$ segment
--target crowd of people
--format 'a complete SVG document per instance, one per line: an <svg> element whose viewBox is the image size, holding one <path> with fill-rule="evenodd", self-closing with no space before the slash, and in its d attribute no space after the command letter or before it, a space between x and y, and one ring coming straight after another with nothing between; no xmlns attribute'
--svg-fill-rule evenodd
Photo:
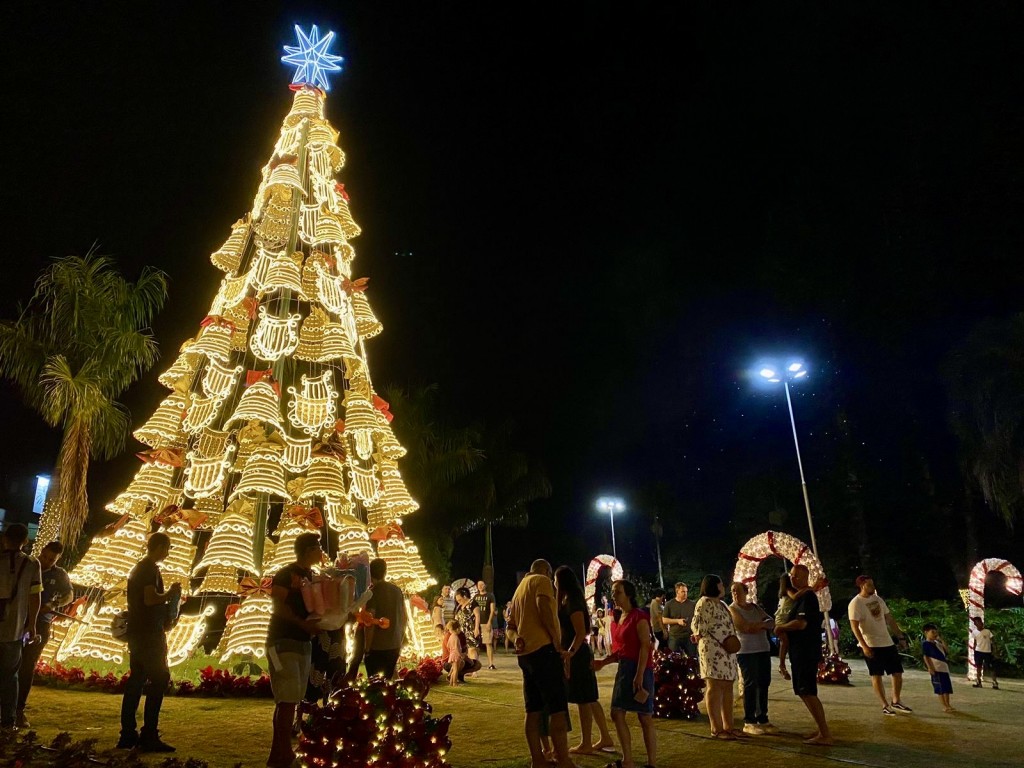
<svg viewBox="0 0 1024 768"><path fill-rule="evenodd" d="M771 616L753 600L744 582L727 583L713 573L702 578L695 601L686 583L676 583L672 598L659 588L642 607L634 583L620 579L611 584L610 602L589 604L574 569L536 560L502 613L484 580L470 587L444 585L430 608L449 684L458 685L485 669L494 671L499 615L503 620L504 643L514 651L523 680L526 741L533 765L573 766L573 756L620 752L614 768L636 768L628 714L637 714L648 766L657 765L657 735L653 723L655 650L695 656L705 685L705 705L712 736L717 740L757 737L777 731L768 714L773 642L778 645L779 672L804 704L816 728L803 742L824 747L834 742L817 690L824 618L816 595L826 582L810 584L808 568L797 563L781 578L778 611ZM326 631L301 594L324 557L318 533L303 533L294 542L295 561L279 570L271 582L272 610L265 652L275 704L269 768L293 764L297 709L302 702L318 700L365 668L367 674L394 678L409 622L404 593L388 581L386 560L369 562L369 588L351 608L350 620L365 606L366 621L359 622L350 654L341 630ZM0 730L29 727L25 712L36 664L48 640L50 624L74 597L67 573L57 565L63 551L60 542L49 542L35 559L24 553L29 531L14 523L0 536ZM119 747L149 752L174 752L159 734L159 712L170 680L165 636L175 622L183 598L179 582L165 589L159 565L170 553L171 538L159 531L150 535L145 556L127 577L127 641L130 673L122 701ZM856 578L857 593L849 603L848 616L884 717L913 712L902 700L903 670L900 653L909 640L866 574ZM934 623L923 626L922 654L941 708L952 713L948 648ZM986 678L998 689L992 662L993 635L977 617L973 633L978 687ZM597 672L610 664L616 667L610 693L612 734L600 698ZM569 747L570 704L577 706L581 740ZM734 684L741 679L743 725L734 724ZM137 710L145 695L142 729L138 729Z"/></svg>

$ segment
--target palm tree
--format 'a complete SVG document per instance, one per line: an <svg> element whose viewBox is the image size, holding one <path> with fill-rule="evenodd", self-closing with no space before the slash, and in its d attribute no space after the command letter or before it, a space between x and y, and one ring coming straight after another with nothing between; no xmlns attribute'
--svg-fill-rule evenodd
<svg viewBox="0 0 1024 768"><path fill-rule="evenodd" d="M961 443L961 457L964 473L977 486L985 500L1011 526L1024 507L1024 313L1004 320L990 320L980 323L951 354L944 371L950 403L952 427Z"/></svg>
<svg viewBox="0 0 1024 768"><path fill-rule="evenodd" d="M95 247L84 256L57 258L39 277L28 306L20 306L16 321L0 321L0 375L16 384L29 406L36 410L50 426L63 428L63 435L54 476L40 528L74 548L89 514L86 481L90 458L110 458L122 451L129 426L129 411L115 399L158 359L158 349L149 324L168 296L165 274L146 266L134 284L120 275L112 258L96 254Z"/></svg>
<svg viewBox="0 0 1024 768"><path fill-rule="evenodd" d="M493 586L493 549L492 530L494 526L525 527L529 519L529 503L551 496L551 484L543 468L526 453L515 448L511 442L515 429L513 422L507 422L485 431L483 442L483 461L474 472L458 485L458 504L453 510L453 538L463 533L482 528L485 532L483 578L487 584Z"/></svg>
<svg viewBox="0 0 1024 768"><path fill-rule="evenodd" d="M420 553L429 570L443 579L447 579L453 546L451 510L470 503L465 496L467 489L460 485L483 462L483 453L479 446L480 436L475 429L454 427L444 422L438 413L438 385L432 384L413 388L391 386L384 388L384 395L396 417L393 426L396 436L409 453L400 463L402 476L410 493L420 505L421 511L408 519L406 526L417 542Z"/></svg>

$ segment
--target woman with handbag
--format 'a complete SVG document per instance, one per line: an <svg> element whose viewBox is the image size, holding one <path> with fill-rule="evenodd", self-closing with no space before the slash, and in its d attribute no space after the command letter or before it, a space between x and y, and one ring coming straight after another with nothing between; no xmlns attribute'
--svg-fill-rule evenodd
<svg viewBox="0 0 1024 768"><path fill-rule="evenodd" d="M771 680L771 663L770 644L767 633L773 630L775 622L758 604L749 601L747 584L735 581L730 588L733 600L729 608L740 642L737 659L743 681L744 721L743 732L750 735L761 735L777 730L768 720L768 690Z"/></svg>
<svg viewBox="0 0 1024 768"><path fill-rule="evenodd" d="M730 612L722 600L725 593L724 583L718 575L708 574L701 582L699 599L696 604L691 624L692 638L697 644L701 677L706 681L705 704L713 737L725 740L735 740L738 734L733 725L733 684L737 678L737 661L736 652L741 648Z"/></svg>

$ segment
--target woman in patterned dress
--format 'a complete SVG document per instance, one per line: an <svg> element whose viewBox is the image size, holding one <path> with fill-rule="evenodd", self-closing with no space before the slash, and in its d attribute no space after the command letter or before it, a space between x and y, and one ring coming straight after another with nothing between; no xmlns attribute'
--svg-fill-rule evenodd
<svg viewBox="0 0 1024 768"><path fill-rule="evenodd" d="M737 736L733 723L733 684L737 677L737 657L735 653L728 653L722 645L727 636L736 634L731 614L722 599L725 593L724 583L718 575L709 574L703 578L700 589L701 596L696 604L691 625L694 640L698 642L698 653L701 675L706 682L705 703L713 736L725 740L734 740Z"/></svg>
<svg viewBox="0 0 1024 768"><path fill-rule="evenodd" d="M480 609L475 603L468 588L460 587L456 592L456 600L457 606L455 612L454 620L458 622L465 635L468 648L468 655L470 659L477 660L479 656L479 649L482 644L481 621Z"/></svg>

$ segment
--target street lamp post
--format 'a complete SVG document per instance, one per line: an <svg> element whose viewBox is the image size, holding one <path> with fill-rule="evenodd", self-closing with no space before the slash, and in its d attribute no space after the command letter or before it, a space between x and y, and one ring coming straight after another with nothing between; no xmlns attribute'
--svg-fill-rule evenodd
<svg viewBox="0 0 1024 768"><path fill-rule="evenodd" d="M763 379L772 384L783 383L796 453L803 497L811 541L811 548L816 557L821 561L816 539L807 485L804 473L790 391L790 382L805 378L809 372L801 361L792 361L781 370L774 366L768 365L762 366L758 372ZM832 636L829 612L825 610L824 615L826 626L826 636L829 647L832 652L836 651L834 640Z"/></svg>
<svg viewBox="0 0 1024 768"><path fill-rule="evenodd" d="M621 512L625 510L625 504L621 499L610 497L600 497L596 503L596 508L600 511L609 514L611 529L612 553L614 558L618 560L617 555L615 537L614 516L615 512Z"/></svg>

